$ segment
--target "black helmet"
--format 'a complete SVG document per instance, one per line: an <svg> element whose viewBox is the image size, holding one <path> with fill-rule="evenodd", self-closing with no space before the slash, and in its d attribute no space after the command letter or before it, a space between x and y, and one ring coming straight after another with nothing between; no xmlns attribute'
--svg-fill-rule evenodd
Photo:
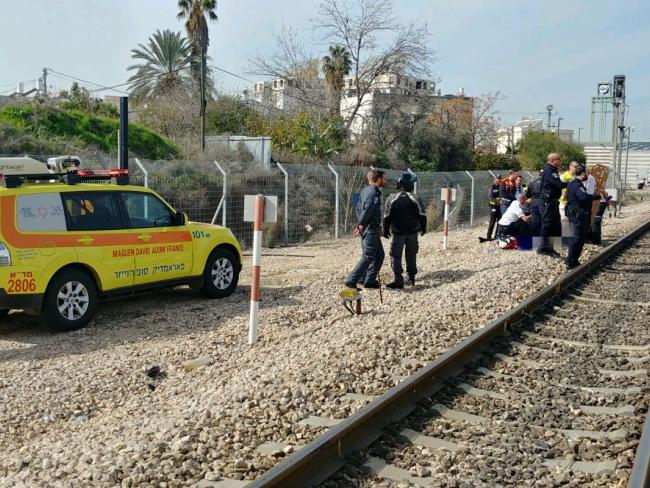
<svg viewBox="0 0 650 488"><path fill-rule="evenodd" d="M414 190L414 184L417 180L417 176L411 173L406 172L401 174L397 181L397 189L401 189L410 192Z"/></svg>

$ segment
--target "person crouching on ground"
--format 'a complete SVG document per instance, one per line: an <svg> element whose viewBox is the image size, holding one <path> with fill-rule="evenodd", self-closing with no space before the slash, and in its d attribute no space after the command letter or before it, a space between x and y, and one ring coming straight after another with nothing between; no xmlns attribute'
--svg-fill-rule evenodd
<svg viewBox="0 0 650 488"><path fill-rule="evenodd" d="M384 171L373 170L368 175L369 185L362 190L357 210L357 224L354 234L361 236L362 256L350 275L345 279L345 286L354 289L358 289L357 284L362 281L365 288L379 288L377 277L383 263L385 255L381 241L381 232L380 227L382 222L381 203L381 189L385 183Z"/></svg>
<svg viewBox="0 0 650 488"><path fill-rule="evenodd" d="M498 227L497 234L500 238L510 236L519 239L523 236L530 236L530 223L531 215L525 215L523 207L527 199L525 193L521 193L510 205L498 223Z"/></svg>
<svg viewBox="0 0 650 488"><path fill-rule="evenodd" d="M426 232L427 219L423 203L420 197L412 193L414 188L414 177L409 173L403 173L397 181L397 193L391 194L386 202L383 223L384 238L389 238L392 231L393 236L390 250L391 264L394 274L394 281L386 286L392 289L403 289L404 285L402 261L402 254L405 250L406 267L409 285L415 286L415 277L417 273L416 257L419 248L418 233L422 235Z"/></svg>

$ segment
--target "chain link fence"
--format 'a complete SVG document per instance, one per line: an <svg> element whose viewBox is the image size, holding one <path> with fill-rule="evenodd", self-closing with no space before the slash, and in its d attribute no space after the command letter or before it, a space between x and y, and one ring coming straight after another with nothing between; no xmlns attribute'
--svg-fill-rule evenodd
<svg viewBox="0 0 650 488"><path fill-rule="evenodd" d="M130 163L131 184L149 187L157 192L175 208L187 214L191 221L220 224L229 227L245 248L251 246L253 235L252 224L243 221L245 195L265 194L278 196L278 223L264 225L264 246L270 247L335 238L350 235L356 222L354 205L358 194L367 183L367 174L370 168L357 166L336 166L329 164L299 164L277 163L267 170L253 163L223 163L199 161L152 161L132 159ZM417 172L417 194L421 196L426 209L430 231L442 228L443 206L440 190L448 187L456 189L456 198L450 209L450 229L484 224L489 218L488 194L495 177L503 171ZM117 167L117 162L103 160L96 157L82 157L84 169L105 169ZM387 183L383 193L384 199L395 190L397 180L404 171L378 168L386 173ZM521 171L524 183L532 181L534 174L526 171ZM40 155L34 157L42 161L52 156Z"/></svg>

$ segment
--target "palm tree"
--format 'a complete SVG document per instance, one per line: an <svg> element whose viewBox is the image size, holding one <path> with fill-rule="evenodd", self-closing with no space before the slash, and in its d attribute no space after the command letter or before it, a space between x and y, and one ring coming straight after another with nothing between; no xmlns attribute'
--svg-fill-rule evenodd
<svg viewBox="0 0 650 488"><path fill-rule="evenodd" d="M332 98L332 107L331 109L332 115L340 115L340 107L341 95L344 85L344 76L350 73L352 66L352 62L349 53L345 47L338 45L329 47L329 55L323 56L323 70L326 82L330 90Z"/></svg>
<svg viewBox="0 0 650 488"><path fill-rule="evenodd" d="M179 11L177 16L179 20L186 19L185 25L186 31L192 47L193 60L192 63L192 70L195 80L200 81L201 57L203 55L203 64L204 74L206 70L205 62L209 40L208 24L206 17L215 22L218 18L215 12L217 5L217 0L178 0L178 5Z"/></svg>
<svg viewBox="0 0 650 488"><path fill-rule="evenodd" d="M181 33L168 30L161 31L157 30L149 39L147 47L139 43L138 48L132 50L132 58L144 62L130 66L127 70L138 70L129 79L131 95L136 103L155 98L160 95L174 91L189 84L190 77L187 70L190 66L192 55L191 47L186 38L182 37Z"/></svg>

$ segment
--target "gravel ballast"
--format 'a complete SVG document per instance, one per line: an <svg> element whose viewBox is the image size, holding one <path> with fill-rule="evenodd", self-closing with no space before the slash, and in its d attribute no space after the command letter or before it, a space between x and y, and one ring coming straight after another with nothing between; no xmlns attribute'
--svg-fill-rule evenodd
<svg viewBox="0 0 650 488"><path fill-rule="evenodd" d="M477 244L485 228L451 231L449 251L443 253L441 233L425 234L420 243L418 286L402 291L384 290L383 306L375 289L364 292L364 315L352 318L343 308L337 294L360 252L357 238L267 251L277 256L263 256L260 342L252 347L245 344L248 324L250 257L246 261L239 289L228 299L209 301L184 287L101 304L96 319L87 329L67 334L52 334L45 326L25 313L12 313L0 323L0 486L189 486L202 480L253 479L325 429L297 424L308 416L344 419L364 404L344 396L348 393L378 395L407 375L565 272L562 261L528 252L500 251L493 243ZM650 218L650 202L626 206L619 218L604 219L604 239L618 237ZM255 449L269 440L294 446L278 452L260 454ZM382 273L384 284L392 279L387 260ZM201 358L196 368L182 366L185 361ZM598 248L587 245L582 259Z"/></svg>

